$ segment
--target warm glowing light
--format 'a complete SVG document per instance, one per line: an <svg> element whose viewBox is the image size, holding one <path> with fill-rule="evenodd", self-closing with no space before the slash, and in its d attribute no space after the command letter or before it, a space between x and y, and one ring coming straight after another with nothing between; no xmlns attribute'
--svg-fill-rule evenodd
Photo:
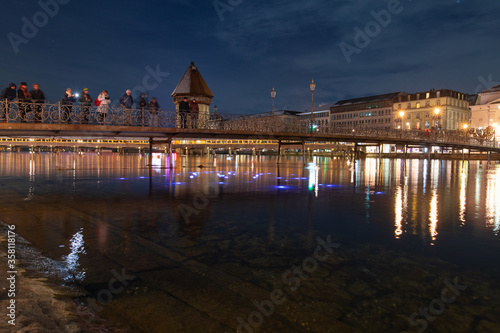
<svg viewBox="0 0 500 333"><path fill-rule="evenodd" d="M430 234L433 241L436 240L436 236L438 235L437 229L438 217L438 205L437 207L438 201L437 190L433 189L432 193L432 197L430 205L429 220L430 220L429 229Z"/></svg>
<svg viewBox="0 0 500 333"><path fill-rule="evenodd" d="M400 111L399 114L401 118L403 118L405 114L405 112L404 111Z"/></svg>
<svg viewBox="0 0 500 333"><path fill-rule="evenodd" d="M438 108L437 107L434 111L434 112L437 116L440 112L440 109Z"/></svg>
<svg viewBox="0 0 500 333"><path fill-rule="evenodd" d="M463 129L467 129L468 128L468 124L463 124Z"/></svg>
<svg viewBox="0 0 500 333"><path fill-rule="evenodd" d="M486 223L487 227L493 228L494 233L498 234L500 230L500 187L498 183L500 179L500 169L495 169L497 170L491 172L487 177L486 200Z"/></svg>
<svg viewBox="0 0 500 333"><path fill-rule="evenodd" d="M468 165L467 163L463 163L462 167L462 171L460 175L460 190L459 199L460 203L459 218L460 221L462 226L465 225L466 221L465 217L466 205L466 197L467 181Z"/></svg>
<svg viewBox="0 0 500 333"><path fill-rule="evenodd" d="M395 213L395 239L399 239L401 234L403 233L402 227L403 215L403 207L402 190L401 186L398 186L397 193L396 192Z"/></svg>

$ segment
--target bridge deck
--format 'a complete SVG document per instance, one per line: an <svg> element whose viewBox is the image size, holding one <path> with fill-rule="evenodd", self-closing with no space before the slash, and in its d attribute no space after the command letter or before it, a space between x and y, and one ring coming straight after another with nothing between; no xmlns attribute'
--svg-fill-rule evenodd
<svg viewBox="0 0 500 333"><path fill-rule="evenodd" d="M299 143L322 142L348 142L363 145L369 145L392 144L423 147L436 146L445 147L453 149L468 149L480 151L490 151L500 153L500 149L489 145L482 145L482 141L466 139L450 141L445 138L407 137L402 135L398 138L399 133L387 132L385 136L359 132L350 134L322 133L300 133L244 130L209 129L187 128L170 128L158 127L95 125L69 124L14 123L0 123L0 136L13 137L50 137L93 138L121 138L125 139L140 138L150 138L159 143L165 143L172 139L225 139L290 141Z"/></svg>

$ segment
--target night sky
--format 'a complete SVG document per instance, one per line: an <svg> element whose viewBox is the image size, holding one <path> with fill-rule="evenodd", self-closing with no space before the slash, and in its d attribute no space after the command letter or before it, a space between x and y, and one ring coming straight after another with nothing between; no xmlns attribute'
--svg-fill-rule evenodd
<svg viewBox="0 0 500 333"><path fill-rule="evenodd" d="M44 0L38 1L4 0L1 6L1 51L0 88L5 88L11 81L17 84L25 80L31 90L33 82L38 82L50 101L59 101L68 86L77 92L88 86L94 99L105 88L115 101L127 88L134 89L134 96L141 88L147 90L149 97L157 97L163 109L174 108L170 95L193 60L215 96L213 102L223 113L253 113L271 111L270 91L274 85L277 92L275 108L303 111L310 108L311 98L309 84L313 77L318 86L314 96L315 104L334 103L338 100L399 91L413 92L444 88L473 93L500 83L500 0L403 0L399 1L347 0L260 1L240 0L201 1L187 0L153 1L120 1Z"/></svg>

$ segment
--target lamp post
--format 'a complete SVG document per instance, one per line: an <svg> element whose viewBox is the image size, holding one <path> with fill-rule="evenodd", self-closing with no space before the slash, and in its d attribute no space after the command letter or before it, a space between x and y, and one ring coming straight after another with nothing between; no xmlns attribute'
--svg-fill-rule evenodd
<svg viewBox="0 0 500 333"><path fill-rule="evenodd" d="M435 110L434 108L435 118L435 123L436 129L439 129L440 125L439 127L439 116L440 110L441 109L437 108Z"/></svg>
<svg viewBox="0 0 500 333"><path fill-rule="evenodd" d="M314 84L314 79L312 79L312 81L310 84L310 88L312 95L311 113L311 125L310 123L311 129L311 133L313 132L314 116L313 111L314 113L314 101L313 97L316 86L315 82Z"/></svg>
<svg viewBox="0 0 500 333"><path fill-rule="evenodd" d="M493 146L496 147L496 131L497 123L493 123L493 132L492 130L493 136Z"/></svg>
<svg viewBox="0 0 500 333"><path fill-rule="evenodd" d="M403 131L403 120L405 113L404 111L400 111L399 114L399 115L401 118L401 123L400 128L401 126L401 131Z"/></svg>
<svg viewBox="0 0 500 333"><path fill-rule="evenodd" d="M274 88L274 86L271 91L272 105L272 117L274 117L274 100L276 96L276 92Z"/></svg>

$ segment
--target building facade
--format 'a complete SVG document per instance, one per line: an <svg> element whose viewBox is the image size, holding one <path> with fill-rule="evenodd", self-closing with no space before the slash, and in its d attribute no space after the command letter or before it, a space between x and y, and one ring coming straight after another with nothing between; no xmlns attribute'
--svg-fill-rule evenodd
<svg viewBox="0 0 500 333"><path fill-rule="evenodd" d="M500 84L479 93L475 104L470 106L471 112L471 129L478 132L480 134L485 131L494 134L497 143L500 137L498 131L500 131L497 125L500 125Z"/></svg>
<svg viewBox="0 0 500 333"><path fill-rule="evenodd" d="M387 94L371 96L360 98L339 101L329 109L331 113L330 120L332 129L355 130L388 130L392 128L393 114L393 107L394 99L398 96L408 95L402 92L396 92Z"/></svg>
<svg viewBox="0 0 500 333"><path fill-rule="evenodd" d="M405 130L424 130L428 129L449 130L458 130L469 124L470 115L469 104L466 94L456 91L446 89L443 89L396 96L393 102L393 128Z"/></svg>
<svg viewBox="0 0 500 333"><path fill-rule="evenodd" d="M311 116L311 111L302 112L297 114L298 118L299 117L302 128L310 128L311 119L313 123L312 125L315 132L327 132L329 127L330 121L330 110L324 108L320 106L318 110L314 111L312 117Z"/></svg>

